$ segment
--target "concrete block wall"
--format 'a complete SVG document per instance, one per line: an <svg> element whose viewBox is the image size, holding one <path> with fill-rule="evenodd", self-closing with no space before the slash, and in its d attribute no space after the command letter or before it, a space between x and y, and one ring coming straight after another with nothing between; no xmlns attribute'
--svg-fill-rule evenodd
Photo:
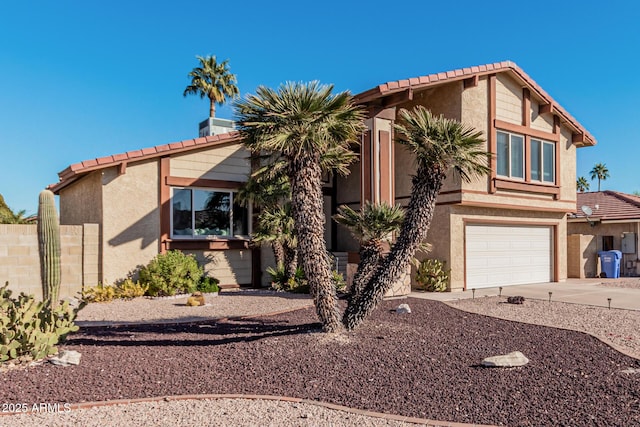
<svg viewBox="0 0 640 427"><path fill-rule="evenodd" d="M38 300L42 298L39 249L36 225L8 224L0 224L0 283L9 282L9 288L13 291L15 296L22 292L35 295ZM60 227L61 237L61 279L60 298L73 296L82 291L83 286L95 286L98 282L98 254L99 228L97 224L73 225L64 225Z"/></svg>

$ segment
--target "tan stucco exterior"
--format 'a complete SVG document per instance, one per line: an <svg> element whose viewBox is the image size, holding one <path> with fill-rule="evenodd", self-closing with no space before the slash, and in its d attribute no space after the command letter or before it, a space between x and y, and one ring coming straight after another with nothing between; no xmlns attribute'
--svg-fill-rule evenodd
<svg viewBox="0 0 640 427"><path fill-rule="evenodd" d="M100 239L98 259L99 280L108 283L116 282L135 274L138 268L146 264L164 249L161 242L162 228L162 217L161 184L171 178L186 185L192 181L197 188L229 182L242 183L250 171L249 153L238 142L205 149L197 149L169 156L168 176L163 176L161 156L125 164L106 167L89 173L60 190L61 224L81 224L92 222L100 225ZM246 285L252 283L252 250L225 249L215 250L183 250L187 253L194 253L209 275L219 279L222 285ZM209 238L202 243L208 247Z"/></svg>
<svg viewBox="0 0 640 427"><path fill-rule="evenodd" d="M495 76L487 75L481 76L474 82L456 81L413 93L410 101L395 105L396 113L403 108L410 109L417 105L423 105L434 113L458 120L482 132L486 141L485 149L491 153L496 130L505 122L509 132L531 134L533 138L555 142L555 183L551 184L531 181L496 177L495 173L466 182L452 173L448 176L441 190L427 240L433 247L428 257L444 260L451 271L450 290L465 290L465 224L484 224L549 227L551 231L551 280L562 281L567 278L567 213L575 211L576 146L572 141L573 131L567 124L548 112L540 114L540 106L543 102L536 94L508 73L499 73ZM401 145L396 143L394 169L395 203L407 205L411 190L411 176L416 172L412 155ZM342 238L340 249L353 251L354 243L344 244L348 239ZM489 164L495 170L495 153ZM339 186L338 199L343 191Z"/></svg>

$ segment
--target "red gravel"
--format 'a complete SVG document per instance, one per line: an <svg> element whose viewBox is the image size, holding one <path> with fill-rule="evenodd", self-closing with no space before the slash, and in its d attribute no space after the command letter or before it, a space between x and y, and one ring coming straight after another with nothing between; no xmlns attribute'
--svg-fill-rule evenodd
<svg viewBox="0 0 640 427"><path fill-rule="evenodd" d="M331 336L321 333L312 308L270 317L195 324L151 326L86 328L72 336L63 348L82 352L82 363L77 367L64 368L46 364L23 371L11 371L1 375L0 402L30 403L39 402L77 402L183 394L216 393L242 393L281 395L326 401L361 409L449 421L517 426L580 425L624 426L640 425L640 374L619 373L626 368L640 368L640 361L621 354L587 334L501 320L459 311L434 301L409 299L413 314L397 315L391 311L401 302L387 300L358 331ZM516 350L523 352L531 361L526 367L509 369L481 368L478 363L486 356L509 353Z"/></svg>

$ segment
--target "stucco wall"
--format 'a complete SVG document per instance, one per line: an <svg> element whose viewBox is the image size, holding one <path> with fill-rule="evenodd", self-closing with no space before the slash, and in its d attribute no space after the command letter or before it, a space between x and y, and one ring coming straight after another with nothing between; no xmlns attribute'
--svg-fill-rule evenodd
<svg viewBox="0 0 640 427"><path fill-rule="evenodd" d="M103 235L103 249L102 260L103 280L108 283L123 279L139 266L147 264L159 251L160 222L159 203L159 167L157 158L144 162L136 163L128 166L125 174L119 175L116 167L104 169L102 176L104 212L102 225Z"/></svg>
<svg viewBox="0 0 640 427"><path fill-rule="evenodd" d="M241 182L245 182L250 171L250 153L239 143L229 145L216 147L186 154L172 156L170 166L172 176L190 178L198 178Z"/></svg>
<svg viewBox="0 0 640 427"><path fill-rule="evenodd" d="M488 77L483 77L478 80L478 85L474 87L470 87L464 90L461 95L462 99L462 113L461 120L465 125L473 127L477 131L482 132L485 143L482 150L489 151L488 132L489 121L488 92ZM489 176L474 177L470 182L461 182L460 187L464 190L481 191L485 192L488 190Z"/></svg>
<svg viewBox="0 0 640 427"><path fill-rule="evenodd" d="M569 222L567 228L569 234L575 234L590 235L594 237L594 243L587 248L587 253L581 254L593 262L598 252L603 250L603 236L613 236L613 249L618 250L622 250L622 237L623 233L636 233L636 252L631 254L624 254L621 263L621 275L625 276L630 275L635 276L640 274L640 264L638 252L638 242L640 230L640 223L633 222L621 223L596 223L592 228L587 222Z"/></svg>
<svg viewBox="0 0 640 427"><path fill-rule="evenodd" d="M101 186L102 175L101 171L96 171L89 174L78 181L62 189L59 194L60 216L60 223L66 225L77 225L87 223L101 223L102 215L102 184Z"/></svg>
<svg viewBox="0 0 640 427"><path fill-rule="evenodd" d="M183 251L186 253L194 254L200 265L204 266L205 271L208 275L218 279L221 285L250 285L252 277L251 275L252 269L252 253L248 248L243 250L205 251Z"/></svg>
<svg viewBox="0 0 640 427"><path fill-rule="evenodd" d="M568 278L591 278L596 277L599 273L598 267L597 244L597 239L593 235L575 234L569 234L567 238L567 274Z"/></svg>
<svg viewBox="0 0 640 427"><path fill-rule="evenodd" d="M505 74L503 73L497 75L496 80L496 119L503 120L511 123L522 124L522 102L523 98L522 87L516 82Z"/></svg>

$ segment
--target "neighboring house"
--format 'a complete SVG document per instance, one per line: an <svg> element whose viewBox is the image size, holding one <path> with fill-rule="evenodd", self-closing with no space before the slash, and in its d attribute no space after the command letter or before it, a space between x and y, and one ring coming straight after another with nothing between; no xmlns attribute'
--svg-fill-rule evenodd
<svg viewBox="0 0 640 427"><path fill-rule="evenodd" d="M357 259L358 244L347 231L329 219L341 203L357 208L364 200L406 204L410 195L413 160L401 145L394 142L393 126L399 109L421 104L438 114L461 121L485 133L491 157L491 174L467 184L450 175L440 193L428 240L434 247L429 257L445 260L451 271L450 290L564 280L567 276L567 213L576 211L576 148L594 145L596 139L513 62L503 62L385 83L355 96L368 112L367 131L361 139L360 158L347 177L325 177L324 193L327 222L325 237L330 251L348 253L351 260ZM60 173L60 182L52 187L60 197L62 224L98 223L101 227L101 273L103 280L114 281L166 249L180 249L197 254L201 262L213 257L207 268L226 285L266 284L259 274L268 263L268 250L248 250L249 212L233 204L233 193L245 179L250 167L249 154L241 147L237 132L217 136L195 139L75 164ZM394 293L407 293L407 286Z"/></svg>
<svg viewBox="0 0 640 427"><path fill-rule="evenodd" d="M598 251L618 250L622 252L622 259L620 265L620 272L622 276L637 276L640 272L638 245L638 238L640 234L640 197L613 191L577 193L577 212L568 217L568 237L569 277L583 278L588 277L597 277L601 271L598 262Z"/></svg>

